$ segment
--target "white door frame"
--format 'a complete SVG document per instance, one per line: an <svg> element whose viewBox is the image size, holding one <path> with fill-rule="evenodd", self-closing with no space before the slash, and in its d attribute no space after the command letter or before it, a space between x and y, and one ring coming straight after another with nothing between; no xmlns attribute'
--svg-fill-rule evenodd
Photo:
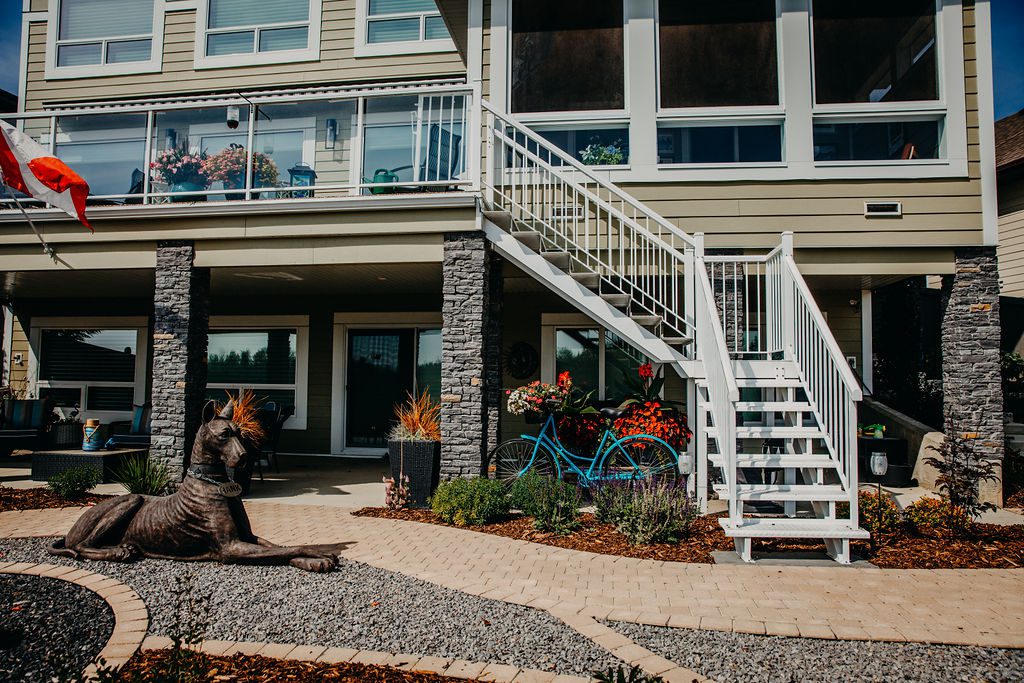
<svg viewBox="0 0 1024 683"><path fill-rule="evenodd" d="M347 432L346 418L347 412L347 394L346 390L347 374L348 333L350 329L399 329L438 328L442 327L442 316L440 312L388 312L368 313L334 313L331 409L331 442L330 455L335 456L381 456L381 449L371 448L345 448Z"/></svg>

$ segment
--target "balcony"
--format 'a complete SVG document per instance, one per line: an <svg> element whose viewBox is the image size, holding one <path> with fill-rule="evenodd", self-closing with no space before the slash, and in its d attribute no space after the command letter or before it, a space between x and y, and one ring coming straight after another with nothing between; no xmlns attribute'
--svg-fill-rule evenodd
<svg viewBox="0 0 1024 683"><path fill-rule="evenodd" d="M106 103L34 113L3 115L83 176L90 186L89 207L144 207L142 213L189 207L215 213L260 208L283 209L296 203L314 205L354 198L420 195L421 199L478 188L479 158L468 157L468 133L474 132L474 90L461 83L437 81L431 83L312 89L199 98L176 98L154 103ZM6 192L0 202L0 216L16 217L17 209ZM43 209L42 203L22 197L21 202L25 209Z"/></svg>

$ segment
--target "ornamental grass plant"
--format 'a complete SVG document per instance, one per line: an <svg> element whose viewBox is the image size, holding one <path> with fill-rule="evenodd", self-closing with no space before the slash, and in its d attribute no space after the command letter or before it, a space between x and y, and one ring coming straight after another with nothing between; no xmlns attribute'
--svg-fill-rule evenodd
<svg viewBox="0 0 1024 683"><path fill-rule="evenodd" d="M389 434L389 439L396 441L441 441L440 416L441 406L432 399L425 389L420 396L416 397L410 393L406 402L395 407L396 422Z"/></svg>

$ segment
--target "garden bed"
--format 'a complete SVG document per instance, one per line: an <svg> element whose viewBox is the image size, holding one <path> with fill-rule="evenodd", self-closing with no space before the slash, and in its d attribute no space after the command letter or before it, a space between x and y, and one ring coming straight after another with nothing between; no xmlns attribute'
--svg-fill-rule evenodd
<svg viewBox="0 0 1024 683"><path fill-rule="evenodd" d="M348 683L436 683L463 682L459 679L432 673L399 670L391 667L348 663L333 664L314 662L276 659L255 655L237 654L229 657L197 655L198 680L229 681L240 683L266 683L272 681L288 681L294 683L317 683L321 682ZM154 672L163 671L172 652L168 650L145 650L136 653L125 666L123 672L138 677L131 680L159 683L166 680Z"/></svg>
<svg viewBox="0 0 1024 683"><path fill-rule="evenodd" d="M37 488L19 489L0 485L0 512L18 510L76 507L96 504L110 497L106 495L87 494L75 500L66 500L47 488L41 487Z"/></svg>
<svg viewBox="0 0 1024 683"><path fill-rule="evenodd" d="M989 524L975 524L972 538L959 538L928 530L917 533L903 531L883 537L875 549L867 542L853 542L853 554L882 568L921 569L956 568L1024 568L1024 525L1005 526ZM691 563L714 563L712 551L733 550L733 543L719 526L716 516L710 515L699 518L694 525L695 532L690 539L676 544L630 545L614 525L598 523L592 514L582 514L580 530L564 536L539 532L533 527L532 518L516 514L494 523L466 528L474 531L580 551L634 558ZM819 541L794 539L754 539L754 553L799 552L825 552L825 546ZM367 507L352 513L360 516L413 521L447 526L430 510L389 510L385 508Z"/></svg>

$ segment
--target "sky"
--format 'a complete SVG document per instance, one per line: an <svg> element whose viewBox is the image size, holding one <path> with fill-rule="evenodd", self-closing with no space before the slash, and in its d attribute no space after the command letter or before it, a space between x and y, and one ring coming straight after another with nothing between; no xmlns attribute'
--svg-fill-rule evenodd
<svg viewBox="0 0 1024 683"><path fill-rule="evenodd" d="M993 53L995 89L995 114L997 120L1024 108L1024 26L1024 0L991 0L993 19ZM0 88L16 94L18 88L20 31L22 0L0 0Z"/></svg>

